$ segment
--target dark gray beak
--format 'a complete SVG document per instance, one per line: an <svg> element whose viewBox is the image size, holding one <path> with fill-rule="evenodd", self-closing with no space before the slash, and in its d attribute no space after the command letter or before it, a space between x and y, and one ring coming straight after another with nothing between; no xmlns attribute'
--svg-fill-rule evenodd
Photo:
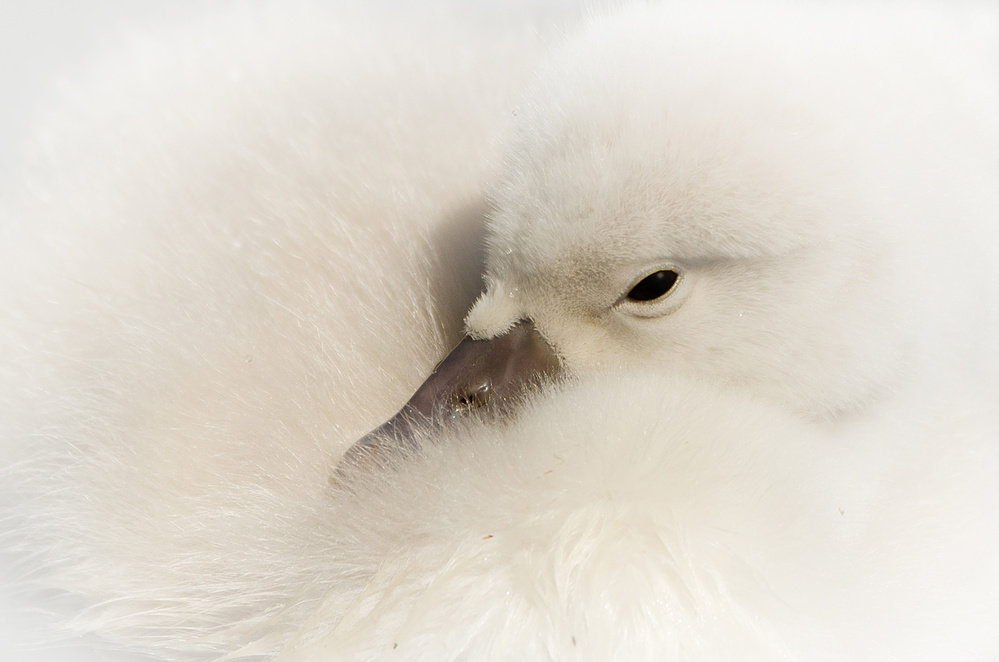
<svg viewBox="0 0 999 662"><path fill-rule="evenodd" d="M506 333L488 340L475 340L467 336L449 353L397 414L378 428L366 435L349 448L341 460L338 469L351 465L387 465L398 451L412 451L419 448L413 434L419 429L429 430L474 412L500 417L508 416L526 391L540 383L554 379L559 374L559 362L555 354L530 321L520 321Z"/></svg>

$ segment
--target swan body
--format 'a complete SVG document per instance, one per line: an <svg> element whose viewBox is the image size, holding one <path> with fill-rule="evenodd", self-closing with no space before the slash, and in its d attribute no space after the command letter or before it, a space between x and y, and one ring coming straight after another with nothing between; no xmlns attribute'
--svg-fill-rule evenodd
<svg viewBox="0 0 999 662"><path fill-rule="evenodd" d="M36 164L4 206L2 411L4 539L11 566L9 585L55 615L43 627L85 637L82 646L173 659L381 660L775 660L991 660L999 653L999 385L997 219L999 212L999 100L989 10L910 9L900 22L893 8L763 6L635 7L600 13L542 58L544 39L492 18L421 21L417 30L361 11L262 13L219 35L211 22L184 43L107 65L123 83L85 82L103 102L97 129L81 130L76 114L49 117L49 164ZM339 462L354 442L394 413L464 331L478 343L498 339L526 319L560 359L561 378L528 392L511 419L472 416L412 431L414 444L379 466ZM661 297L631 297L635 285L660 270L677 276Z"/></svg>

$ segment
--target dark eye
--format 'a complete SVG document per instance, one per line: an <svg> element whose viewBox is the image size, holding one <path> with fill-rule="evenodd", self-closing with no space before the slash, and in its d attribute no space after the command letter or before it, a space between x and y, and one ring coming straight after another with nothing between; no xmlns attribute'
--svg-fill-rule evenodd
<svg viewBox="0 0 999 662"><path fill-rule="evenodd" d="M670 270L659 270L647 276L636 284L627 295L627 299L639 302L646 302L656 300L662 297L672 289L678 278L677 272Z"/></svg>

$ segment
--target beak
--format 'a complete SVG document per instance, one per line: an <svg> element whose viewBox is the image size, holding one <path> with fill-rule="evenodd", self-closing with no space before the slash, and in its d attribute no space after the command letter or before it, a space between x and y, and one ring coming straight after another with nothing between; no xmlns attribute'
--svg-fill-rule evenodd
<svg viewBox="0 0 999 662"><path fill-rule="evenodd" d="M532 387L556 377L560 371L558 357L529 320L519 322L503 334L488 340L476 340L466 336L440 363L404 406L394 417L356 442L344 455L338 468L372 463L384 467L395 451L417 450L419 445L415 438L415 431L438 428L453 420L478 412L500 417L511 414L518 399Z"/></svg>

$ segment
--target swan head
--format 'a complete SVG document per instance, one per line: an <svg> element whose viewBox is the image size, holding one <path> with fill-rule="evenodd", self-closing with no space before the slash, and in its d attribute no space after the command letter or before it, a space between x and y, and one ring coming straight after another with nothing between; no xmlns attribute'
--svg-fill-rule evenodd
<svg viewBox="0 0 999 662"><path fill-rule="evenodd" d="M488 237L486 289L467 316L466 331L473 338L499 338L517 320L530 320L558 353L567 372L584 373L629 365L737 386L812 418L826 419L866 407L890 386L904 363L905 332L895 284L887 184L864 177L862 163L880 137L865 132L865 121L878 125L876 113L840 103L838 90L818 85L807 47L789 43L799 61L782 52L780 39L769 40L766 29L748 29L745 43L689 37L665 24L653 8L629 13L577 37L541 71L527 100L517 112L518 128L494 202ZM700 48L677 46L690 39L702 39ZM823 81L837 80L835 67Z"/></svg>
<svg viewBox="0 0 999 662"><path fill-rule="evenodd" d="M867 408L891 387L904 365L905 333L893 276L888 186L866 176L869 151L879 139L876 112L843 102L834 84L839 70L816 72L807 43L784 44L764 26L745 30L745 41L713 38L710 29L692 36L667 24L649 7L611 19L571 40L540 72L516 116L516 126L488 225L485 290L467 315L461 362L449 358L421 390L437 392L436 407L469 389L454 380L479 355L510 342L511 334L540 337L522 345L534 348L529 358L499 365L494 378L518 392L539 374L553 375L554 353L560 375L581 375L633 366L730 386L814 420L827 420ZM412 404L401 412L411 418L430 418L432 407Z"/></svg>

